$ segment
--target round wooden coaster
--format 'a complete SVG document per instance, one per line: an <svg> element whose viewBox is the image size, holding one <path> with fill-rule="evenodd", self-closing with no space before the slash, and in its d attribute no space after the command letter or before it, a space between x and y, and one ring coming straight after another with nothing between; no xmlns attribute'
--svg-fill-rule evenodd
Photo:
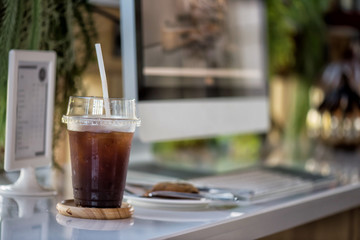
<svg viewBox="0 0 360 240"><path fill-rule="evenodd" d="M70 200L65 200L57 204L56 207L59 213L65 216L80 218L89 219L99 219L103 220L118 219L123 219L128 218L132 216L134 212L133 206L125 202L122 203L121 208L95 208L79 207L75 206L74 200L72 199Z"/></svg>

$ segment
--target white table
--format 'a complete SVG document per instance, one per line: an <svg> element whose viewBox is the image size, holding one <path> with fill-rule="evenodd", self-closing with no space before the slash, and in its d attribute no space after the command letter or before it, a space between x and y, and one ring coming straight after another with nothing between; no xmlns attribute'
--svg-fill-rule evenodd
<svg viewBox="0 0 360 240"><path fill-rule="evenodd" d="M57 214L55 207L56 203L69 196L60 195L50 198L42 198L35 200L31 198L26 199L28 212L23 217L19 217L19 212L17 204L13 199L5 197L0 198L1 214L1 239L25 239L54 239L58 240L67 239L253 239L265 236L343 211L360 205L360 183L354 183L310 194L306 194L254 205L243 206L227 209L188 210L174 211L136 207L134 217L130 219L109 221L87 220L64 217ZM1 182L5 184L7 180L2 176ZM30 207L33 200L36 204L34 208Z"/></svg>

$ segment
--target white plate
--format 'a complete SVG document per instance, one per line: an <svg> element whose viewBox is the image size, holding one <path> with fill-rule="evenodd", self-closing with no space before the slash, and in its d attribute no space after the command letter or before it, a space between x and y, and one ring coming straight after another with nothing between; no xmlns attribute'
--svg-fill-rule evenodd
<svg viewBox="0 0 360 240"><path fill-rule="evenodd" d="M194 222L208 222L216 220L222 220L230 218L236 216L240 216L243 214L242 212L222 211L211 209L201 209L197 211L193 209L188 211L186 210L179 211L175 211L172 209L158 209L146 208L137 206L134 213L133 217L138 219L149 220L161 221L172 222L187 222L185 223Z"/></svg>
<svg viewBox="0 0 360 240"><path fill-rule="evenodd" d="M211 202L211 200L204 199L198 200L186 200L170 199L148 198L137 197L135 196L124 195L124 199L128 202L134 206L149 207L153 208L182 209L193 209L206 208Z"/></svg>

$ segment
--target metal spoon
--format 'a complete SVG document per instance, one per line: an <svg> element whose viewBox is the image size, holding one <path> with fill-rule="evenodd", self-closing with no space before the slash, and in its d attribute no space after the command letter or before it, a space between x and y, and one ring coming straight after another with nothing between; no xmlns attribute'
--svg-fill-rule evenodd
<svg viewBox="0 0 360 240"><path fill-rule="evenodd" d="M248 196L235 195L231 193L227 192L228 193L219 193L215 194L211 193L186 193L182 192L166 191L154 191L149 193L144 197L157 198L163 198L178 199L199 200L203 199L217 201L229 201L234 202L242 200L247 200Z"/></svg>

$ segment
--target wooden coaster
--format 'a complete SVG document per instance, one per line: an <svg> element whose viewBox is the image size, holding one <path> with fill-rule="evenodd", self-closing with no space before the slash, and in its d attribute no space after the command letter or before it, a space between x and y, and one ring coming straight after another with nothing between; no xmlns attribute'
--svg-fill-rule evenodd
<svg viewBox="0 0 360 240"><path fill-rule="evenodd" d="M121 208L95 208L79 207L75 206L74 200L72 199L70 200L65 200L57 204L56 207L59 213L65 216L80 218L89 219L99 219L103 220L118 219L123 219L128 218L132 216L134 212L133 206L125 202L122 203Z"/></svg>

